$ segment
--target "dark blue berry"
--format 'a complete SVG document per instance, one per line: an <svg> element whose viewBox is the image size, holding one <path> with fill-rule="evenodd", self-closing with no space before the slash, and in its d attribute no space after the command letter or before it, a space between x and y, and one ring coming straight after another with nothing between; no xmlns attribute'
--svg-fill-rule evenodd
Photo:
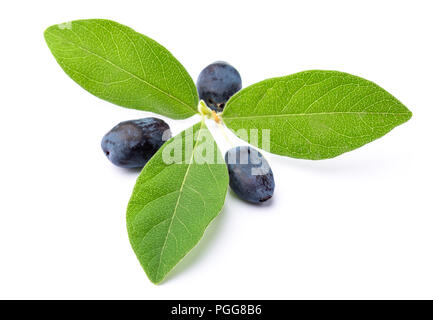
<svg viewBox="0 0 433 320"><path fill-rule="evenodd" d="M261 153L251 147L245 146L231 148L225 155L225 161L227 165L229 174L229 183L232 190L243 200L254 203L261 203L271 198L274 192L275 185L272 171L268 163Z"/></svg>
<svg viewBox="0 0 433 320"><path fill-rule="evenodd" d="M125 168L130 168L143 167L162 145L167 140L171 137L170 129L167 123L160 119L150 117L141 119L122 122L117 125L104 136L101 143L102 150L110 161L117 166Z"/></svg>
<svg viewBox="0 0 433 320"><path fill-rule="evenodd" d="M219 61L209 65L204 69L203 69L198 78L197 87L200 99L204 100L208 107L217 112L223 111L225 105L229 98L242 88L242 84L240 74L236 69L226 62Z"/></svg>

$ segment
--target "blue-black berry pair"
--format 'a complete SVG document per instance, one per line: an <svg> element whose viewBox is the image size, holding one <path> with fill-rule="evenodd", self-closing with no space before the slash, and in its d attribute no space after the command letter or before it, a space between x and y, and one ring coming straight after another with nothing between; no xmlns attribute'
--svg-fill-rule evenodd
<svg viewBox="0 0 433 320"><path fill-rule="evenodd" d="M138 168L143 167L171 135L169 125L162 120L154 117L122 122L109 131L103 138L101 144L102 150L110 161L117 166L125 168ZM266 201L272 197L275 185L272 171L268 163L258 151L250 147L243 146L231 149L226 153L225 158L229 174L229 183L231 188L241 199L253 203L260 203ZM200 99L204 101L209 108L217 112L222 112L227 101L238 91L242 88L241 78L239 72L226 62L215 62L204 69L198 77L197 86Z"/></svg>
<svg viewBox="0 0 433 320"><path fill-rule="evenodd" d="M226 153L225 158L229 174L229 183L232 190L243 200L253 203L259 203L264 202L271 198L273 194L275 186L273 174L266 159L256 150L250 147L243 146L231 149ZM197 85L200 99L204 101L209 108L217 112L222 112L228 100L243 87L239 72L229 64L225 62L218 61L206 67L200 74L198 78Z"/></svg>

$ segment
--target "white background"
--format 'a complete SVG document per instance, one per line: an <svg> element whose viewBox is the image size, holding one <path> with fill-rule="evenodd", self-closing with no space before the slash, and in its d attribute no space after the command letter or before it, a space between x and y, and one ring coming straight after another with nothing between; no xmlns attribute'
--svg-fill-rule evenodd
<svg viewBox="0 0 433 320"><path fill-rule="evenodd" d="M433 298L432 123L433 119L432 92L433 26L431 1L142 1L11 1L2 3L0 11L1 40L0 61L1 122L0 127L0 298L137 298L141 299L322 298ZM238 69L246 86L264 79L310 69L325 69L345 71L376 82L401 100L415 114L411 120L375 142L334 159L322 161L298 160L266 154L275 174L276 188L273 200L263 206L246 205L229 191L224 209L207 231L202 241L176 268L162 285L154 286L146 277L131 249L126 232L125 211L138 171L115 168L105 157L100 148L101 137L118 122L152 115L118 107L92 96L70 80L57 64L44 42L43 30L50 25L80 18L108 18L127 25L157 40L177 57L195 79L206 65L216 60L226 60ZM176 134L198 120L193 118L183 121L166 120ZM229 133L233 143L242 143ZM208 122L214 132L215 124Z"/></svg>

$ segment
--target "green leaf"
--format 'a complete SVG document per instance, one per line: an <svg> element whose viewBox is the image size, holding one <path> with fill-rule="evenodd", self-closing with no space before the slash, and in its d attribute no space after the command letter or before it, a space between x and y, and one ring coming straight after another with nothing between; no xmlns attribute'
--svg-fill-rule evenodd
<svg viewBox="0 0 433 320"><path fill-rule="evenodd" d="M269 79L245 88L232 97L227 104L222 115L225 124L240 137L258 147L263 147L273 153L302 159L324 159L334 157L357 148L384 135L397 126L409 120L412 114L408 109L389 93L370 81L343 72L314 70L299 73L284 77ZM258 130L256 139L254 131Z"/></svg>
<svg viewBox="0 0 433 320"><path fill-rule="evenodd" d="M81 86L85 89L98 97L124 107L155 112L176 119L181 119L189 117L197 113L198 95L194 82L181 64L173 57L169 51L153 40L125 26L109 20L93 19L89 20L79 20L49 27L45 32L45 39L56 60L67 74Z"/></svg>
<svg viewBox="0 0 433 320"><path fill-rule="evenodd" d="M167 274L199 241L208 225L219 213L223 206L228 186L228 175L225 163L213 139L203 121L167 141L145 166L138 179L127 209L127 227L131 244L141 264L151 281L155 283L161 282Z"/></svg>

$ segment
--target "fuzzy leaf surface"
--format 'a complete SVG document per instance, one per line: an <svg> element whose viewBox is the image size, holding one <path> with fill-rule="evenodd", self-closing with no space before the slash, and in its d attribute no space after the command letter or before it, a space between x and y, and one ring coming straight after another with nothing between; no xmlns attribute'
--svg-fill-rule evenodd
<svg viewBox="0 0 433 320"><path fill-rule="evenodd" d="M45 37L47 44L57 61L66 73L83 88L98 97L124 107L154 112L176 119L181 119L189 117L197 113L198 95L194 82L184 68L168 50L153 40L125 26L110 20L91 19L89 20L79 20L49 27L45 32Z"/></svg>
<svg viewBox="0 0 433 320"><path fill-rule="evenodd" d="M222 114L225 124L240 137L258 147L268 148L270 152L286 156L313 160L331 158L360 147L384 135L397 126L409 120L412 114L403 104L382 88L370 81L345 73L334 71L311 70L279 78L268 79L250 86L235 94L228 102ZM239 133L238 129L244 129L249 135ZM256 139L255 133L251 134L252 130L258 130ZM266 139L269 135L269 145L266 147Z"/></svg>
<svg viewBox="0 0 433 320"><path fill-rule="evenodd" d="M145 166L137 181L127 209L127 226L130 242L138 259L150 280L154 283L160 283L174 267L200 240L210 222L218 215L222 208L225 200L228 184L228 174L226 166L218 149L204 122L200 122L167 142L162 147ZM180 161L167 164L166 157L170 153L169 148L178 145L183 155ZM212 149L212 161L206 162L197 160L199 155L204 154L206 148Z"/></svg>

